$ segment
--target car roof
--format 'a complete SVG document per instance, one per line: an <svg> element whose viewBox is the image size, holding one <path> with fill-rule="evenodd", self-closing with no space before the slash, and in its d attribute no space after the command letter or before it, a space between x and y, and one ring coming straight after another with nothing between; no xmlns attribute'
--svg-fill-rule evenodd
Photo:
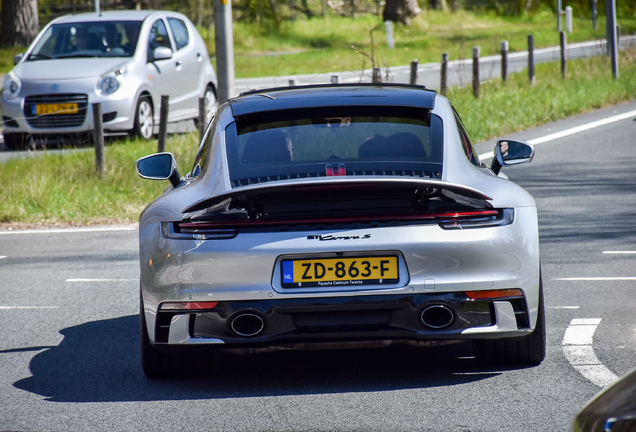
<svg viewBox="0 0 636 432"><path fill-rule="evenodd" d="M258 112L295 109L358 106L383 106L424 108L430 110L434 108L436 92L432 90L428 90L423 86L403 84L378 84L361 83L357 84L333 84L287 87L264 89L243 93L238 97L229 100L234 117Z"/></svg>
<svg viewBox="0 0 636 432"><path fill-rule="evenodd" d="M57 19L55 22L56 24L63 23L88 22L103 21L142 21L151 15L156 14L178 15L170 12L147 10L116 10L114 11L108 11L85 13L70 15L66 15Z"/></svg>

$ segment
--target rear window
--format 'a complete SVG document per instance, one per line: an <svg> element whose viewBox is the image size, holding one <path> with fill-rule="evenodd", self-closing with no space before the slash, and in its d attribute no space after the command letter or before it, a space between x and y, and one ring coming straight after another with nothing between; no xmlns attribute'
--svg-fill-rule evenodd
<svg viewBox="0 0 636 432"><path fill-rule="evenodd" d="M442 151L441 120L424 109L395 107L346 107L330 109L314 109L260 113L240 117L228 130L226 135L231 179L239 185L254 181L266 181L267 177L294 178L340 175L402 175L436 177L441 174Z"/></svg>

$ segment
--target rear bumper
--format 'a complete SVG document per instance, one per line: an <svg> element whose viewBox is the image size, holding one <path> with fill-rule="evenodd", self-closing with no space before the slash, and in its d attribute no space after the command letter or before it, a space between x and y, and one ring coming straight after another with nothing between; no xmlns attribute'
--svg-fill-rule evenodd
<svg viewBox="0 0 636 432"><path fill-rule="evenodd" d="M160 307L154 321L154 345L166 349L200 345L209 345L227 348L253 348L277 346L282 347L316 343L375 341L430 341L523 336L531 332L527 303L524 296L473 300L462 292L451 293L284 299L256 301L222 301L210 310L167 310Z"/></svg>

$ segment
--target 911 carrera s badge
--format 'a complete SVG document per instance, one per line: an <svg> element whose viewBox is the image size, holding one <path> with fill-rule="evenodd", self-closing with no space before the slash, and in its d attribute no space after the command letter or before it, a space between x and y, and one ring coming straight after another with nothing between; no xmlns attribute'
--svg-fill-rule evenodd
<svg viewBox="0 0 636 432"><path fill-rule="evenodd" d="M311 235L307 236L307 240L318 240L322 241L337 240L354 240L367 239L371 238L371 234L366 234L362 236L345 236L323 235Z"/></svg>

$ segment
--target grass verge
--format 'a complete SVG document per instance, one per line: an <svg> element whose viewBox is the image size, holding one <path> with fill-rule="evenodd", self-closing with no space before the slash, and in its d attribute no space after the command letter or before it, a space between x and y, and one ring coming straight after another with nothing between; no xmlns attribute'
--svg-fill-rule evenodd
<svg viewBox="0 0 636 432"><path fill-rule="evenodd" d="M168 183L143 180L136 175L134 165L135 159L156 151L156 143L136 140L116 141L106 148L106 173L101 179L95 172L94 153L89 150L64 153L50 153L31 158L9 160L0 166L0 176L3 180L3 187L0 191L0 226L6 228L11 223L34 224L87 224L137 221L141 210L167 187ZM536 126L576 114L634 99L636 87L636 48L620 54L620 79L614 80L611 76L609 58L600 57L568 62L568 78L562 80L559 63L541 64L536 67L536 84L528 84L526 72L512 75L506 84L496 81L482 84L480 99L474 99L471 88L455 88L450 90L448 96L460 113L474 142L480 141ZM167 150L175 154L182 174L189 170L197 149L197 134L173 135L168 139Z"/></svg>

